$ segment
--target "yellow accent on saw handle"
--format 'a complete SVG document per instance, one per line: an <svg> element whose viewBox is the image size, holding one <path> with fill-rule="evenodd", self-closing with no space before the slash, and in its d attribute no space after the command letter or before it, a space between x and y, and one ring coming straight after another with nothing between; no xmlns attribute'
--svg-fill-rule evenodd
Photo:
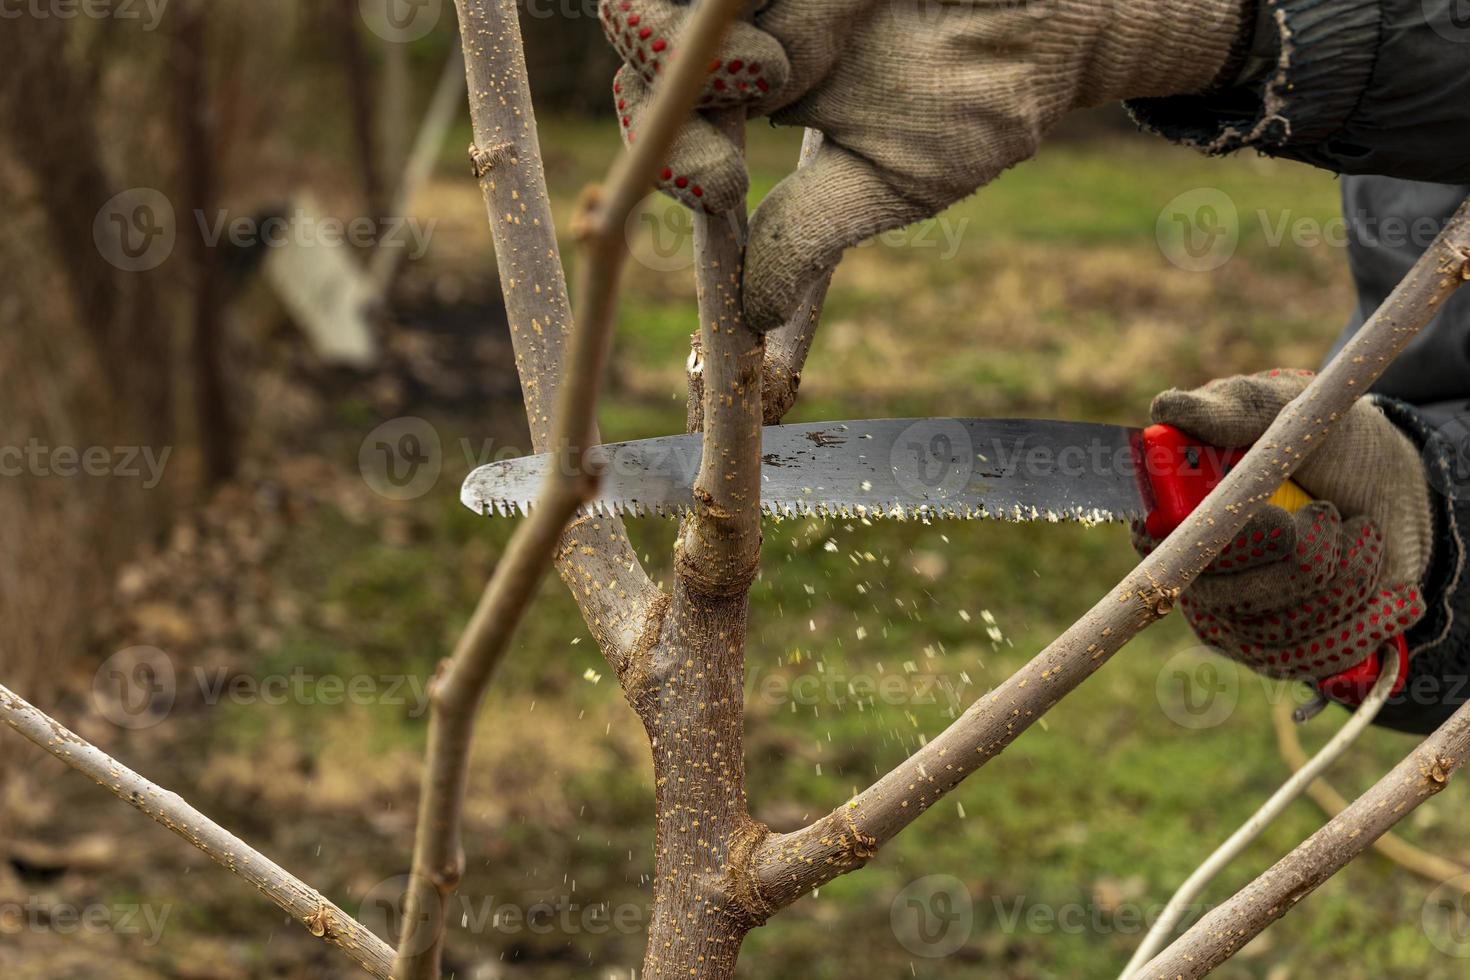
<svg viewBox="0 0 1470 980"><path fill-rule="evenodd" d="M1287 480L1272 495L1266 503L1282 508L1289 513L1295 513L1313 501L1312 497L1298 484L1291 480Z"/></svg>

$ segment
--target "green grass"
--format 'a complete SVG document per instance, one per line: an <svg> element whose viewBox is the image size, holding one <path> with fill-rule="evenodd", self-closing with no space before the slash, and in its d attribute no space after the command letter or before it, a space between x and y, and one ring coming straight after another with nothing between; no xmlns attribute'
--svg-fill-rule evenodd
<svg viewBox="0 0 1470 980"><path fill-rule="evenodd" d="M1209 161L1150 141L1124 140L1055 146L944 216L963 231L955 251L882 245L857 250L839 273L795 418L947 414L1013 414L1140 422L1159 388L1283 364L1311 366L1326 349L1351 301L1341 251L1270 246L1254 212L1328 220L1338 207L1332 179L1303 167L1252 159ZM746 977L1106 977L1115 975L1140 937L1129 911L1154 906L1285 777L1270 728L1267 687L1245 674L1230 674L1239 703L1209 728L1181 726L1174 658L1196 645L1177 617L1144 635L1000 757L902 835L866 871L836 881L756 932L746 945ZM1051 640L1132 565L1126 531L1117 528L817 521L767 525L764 573L752 595L749 669L758 682L915 676L940 683L932 704L912 679L899 703L794 703L790 697L754 697L748 708L750 794L757 816L785 826L829 810L944 728L955 712L943 684L966 705ZM472 788L466 893L526 902L576 886L578 900L640 904L649 896L652 791L642 739L563 587L551 581L519 635L485 707L485 751ZM372 528L341 519L304 532L285 567L293 582L340 610L336 626L305 620L260 667L264 672L302 661L342 670L427 670L447 652L512 524L474 520L453 501L458 474L447 474L434 494L406 509L415 527L408 543L385 543ZM1342 873L1218 975L1225 977L1454 978L1465 969L1425 941L1419 910L1432 885L1371 856ZM631 266L603 431L615 439L681 430L684 347L695 320L690 274ZM583 976L636 967L642 951L639 934L525 936L493 932L455 940L463 955L505 961L506 976ZM1198 186L1224 190L1245 216L1238 256L1212 274L1185 272L1167 263L1154 237L1160 208ZM890 925L890 907L906 884L933 873L959 878L975 902L971 938L954 956L927 960L903 948ZM563 219L579 186L599 174L615 134L608 124L542 122L553 193ZM1300 802L1209 893L1217 901L1316 828L1322 815ZM1453 855L1467 852L1452 816L1467 800L1458 784L1406 823L1406 836ZM1373 731L1332 777L1345 792L1364 789L1413 742ZM753 195L769 190L795 155L794 136L752 127ZM633 532L656 577L668 578L672 526L640 521ZM367 709L388 742L418 749L423 722L383 706ZM258 745L245 708L223 744ZM1339 717L1329 714L1306 729L1309 748L1324 741ZM1085 911L1082 924L1047 925L1052 911ZM325 720L320 711L291 722L302 734ZM392 874L402 855L373 855L371 863Z"/></svg>

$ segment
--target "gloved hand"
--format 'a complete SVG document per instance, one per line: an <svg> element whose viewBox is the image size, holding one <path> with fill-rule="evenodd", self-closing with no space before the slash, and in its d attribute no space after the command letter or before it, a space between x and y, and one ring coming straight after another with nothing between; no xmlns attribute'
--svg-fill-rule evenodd
<svg viewBox="0 0 1470 980"><path fill-rule="evenodd" d="M817 158L776 187L752 218L745 276L746 320L760 332L780 324L795 307L805 286L838 261L844 249L872 235L934 215L1034 153L1044 132L1071 109L1127 98L1199 93L1221 76L1242 37L1243 0L768 0L748 23L734 25L710 71L701 106L742 106L779 124L817 128L826 136ZM672 51L688 7L671 0L600 0L603 28L626 62L614 85L625 140L635 139L653 82ZM682 131L658 185L689 206L720 213L743 201L748 180L736 149L702 118Z"/></svg>
<svg viewBox="0 0 1470 980"><path fill-rule="evenodd" d="M1353 667L1424 617L1426 607L1421 587L1431 557L1433 525L1425 463L1413 443L1367 398L1359 400L1292 477L1315 501L1295 514L1268 505L1181 597L1180 607L1200 640L1259 672L1274 677L1316 681ZM1191 391L1169 390L1156 397L1152 417L1221 448L1244 448L1259 439L1281 409L1308 385L1311 372L1274 371L1218 380ZM1145 555L1158 543L1135 525L1134 544Z"/></svg>

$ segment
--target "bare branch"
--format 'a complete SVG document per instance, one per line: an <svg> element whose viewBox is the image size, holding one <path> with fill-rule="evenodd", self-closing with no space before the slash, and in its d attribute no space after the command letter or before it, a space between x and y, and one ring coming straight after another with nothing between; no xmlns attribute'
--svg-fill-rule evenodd
<svg viewBox="0 0 1470 980"><path fill-rule="evenodd" d="M1234 954L1377 840L1381 835L1443 789L1470 752L1470 705L1466 705L1349 807L1250 884L1208 914L1134 976L1172 979L1202 977Z"/></svg>
<svg viewBox="0 0 1470 980"><path fill-rule="evenodd" d="M566 284L548 197L515 5L511 0L457 0L475 144L471 148L472 163L486 203L517 367L522 383L533 448L538 453L551 450L554 411L562 384L563 357L572 327ZM640 566L620 520L610 517L579 518L564 536L557 566L603 651L615 668L620 668L647 631L650 617L660 604L659 593Z"/></svg>
<svg viewBox="0 0 1470 980"><path fill-rule="evenodd" d="M419 192L431 176L442 151L446 135L464 105L465 73L462 49L457 36L430 101L423 113L419 129L401 175L392 202L392 216L405 217ZM382 238L375 245L368 264L368 276L378 297L386 298L390 292L408 250L387 245ZM400 58L407 47L401 44L390 44L387 50ZM403 117L395 110L388 113L389 120L398 121Z"/></svg>
<svg viewBox="0 0 1470 980"><path fill-rule="evenodd" d="M702 408L699 414L704 434L701 464L694 486L696 512L686 521L677 545L678 574L694 591L707 595L744 595L757 573L761 538L760 511L761 382L765 351L763 340L745 325L741 295L745 217L743 208L724 215L695 215L695 248L700 324L698 387ZM727 112L715 120L737 147L743 147L744 112Z"/></svg>
<svg viewBox="0 0 1470 980"><path fill-rule="evenodd" d="M1247 455L1193 515L1114 589L1022 669L975 703L944 732L860 794L808 828L767 839L753 859L765 899L781 908L824 882L863 865L882 846L971 773L997 755L1142 630L1170 612L1179 594L1238 532L1354 402L1365 393L1396 356L1432 318L1446 299L1470 278L1470 204L1465 204L1374 316L1295 401L1288 405Z"/></svg>
<svg viewBox="0 0 1470 980"><path fill-rule="evenodd" d="M235 876L245 880L318 937L339 948L375 977L388 980L393 963L393 950L371 932L323 896L199 812L177 794L155 785L86 741L9 690L0 685L0 719L28 740L184 839Z"/></svg>
<svg viewBox="0 0 1470 980"><path fill-rule="evenodd" d="M1387 859L1428 880L1447 885L1470 898L1470 867L1424 850L1392 833L1387 833L1374 842L1373 847ZM1290 769L1296 773L1309 763L1297 734L1291 702L1283 700L1272 715L1279 752ZM1350 805L1325 779L1319 778L1307 785L1306 793L1331 819Z"/></svg>
<svg viewBox="0 0 1470 980"><path fill-rule="evenodd" d="M768 334L765 363L763 368L762 399L764 422L768 425L778 424L792 408L797 398L802 371L812 346L834 270L826 273L810 287L805 298L788 322ZM815 156L823 141L820 131L808 129L805 133L798 166L806 166Z"/></svg>
<svg viewBox="0 0 1470 980"><path fill-rule="evenodd" d="M1307 763L1291 775L1257 811L1205 860L1173 894L1120 975L1125 980L1162 950L1193 903L1219 874L1254 842L1308 787L1316 778L1342 756L1373 722L1388 699L1400 674L1402 653L1395 651L1394 660L1385 662L1378 678L1369 694L1328 743Z"/></svg>
<svg viewBox="0 0 1470 980"><path fill-rule="evenodd" d="M414 859L395 974L402 980L438 980L448 898L457 889L464 866L461 826L472 734L483 695L544 575L567 523L596 490L597 472L586 454L596 438L596 409L616 310L617 288L628 247L622 228L646 191L652 169L644 158L660 159L693 107L705 67L740 7L740 0L706 4L694 15L665 84L658 89L641 142L614 165L605 197L595 192L586 195L577 226L584 253L572 334L560 383L552 446L558 458L531 516L517 529L455 651L434 682L425 780L420 799ZM512 57L502 47L499 57L518 61L524 79L524 61L517 32ZM516 31L512 6L510 31Z"/></svg>

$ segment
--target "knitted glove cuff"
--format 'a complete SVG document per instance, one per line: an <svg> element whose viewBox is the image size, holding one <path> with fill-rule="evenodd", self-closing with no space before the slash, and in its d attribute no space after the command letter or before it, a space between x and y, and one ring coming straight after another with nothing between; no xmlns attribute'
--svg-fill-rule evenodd
<svg viewBox="0 0 1470 980"><path fill-rule="evenodd" d="M1248 0L1120 0L1112 4L1099 4L1094 0L1072 0L1063 7L1063 16L1094 22L1090 27L1078 26L1056 32L1061 39L1095 36L1093 57L1085 65L1078 94L1079 105L1094 105L1116 100L1197 94L1210 90L1231 66L1243 35L1250 37L1255 16ZM1104 23L1094 23L1100 15Z"/></svg>

